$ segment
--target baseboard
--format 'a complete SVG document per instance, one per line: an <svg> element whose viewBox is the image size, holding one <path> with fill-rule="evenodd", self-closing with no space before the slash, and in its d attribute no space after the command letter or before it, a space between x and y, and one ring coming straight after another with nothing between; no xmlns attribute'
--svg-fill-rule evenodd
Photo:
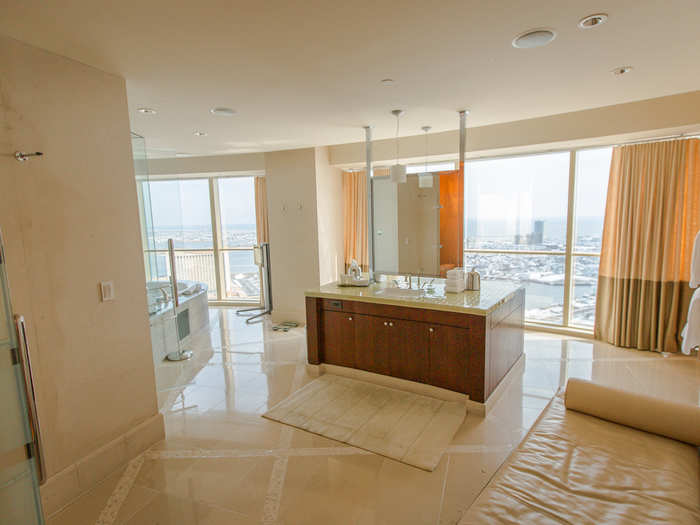
<svg viewBox="0 0 700 525"><path fill-rule="evenodd" d="M470 400L468 395L434 386L357 369L323 363L319 365L306 364L307 372L315 378L325 373L338 375L387 387L436 398L440 400L461 402L465 403L466 410L470 413L484 417L493 407L509 385L513 377L523 371L525 360L524 352L503 378L499 384L486 401L482 403Z"/></svg>
<svg viewBox="0 0 700 525"><path fill-rule="evenodd" d="M43 510L45 517L50 517L93 488L106 477L157 442L165 438L164 421L161 413L157 413L135 427L73 464L48 478L40 488Z"/></svg>
<svg viewBox="0 0 700 525"><path fill-rule="evenodd" d="M318 375L328 373L368 382L386 387L435 398L447 401L465 402L469 399L467 395L442 388L426 384L379 374L358 369L323 363L318 365ZM317 374L309 368L317 365L307 365L307 369L312 376Z"/></svg>

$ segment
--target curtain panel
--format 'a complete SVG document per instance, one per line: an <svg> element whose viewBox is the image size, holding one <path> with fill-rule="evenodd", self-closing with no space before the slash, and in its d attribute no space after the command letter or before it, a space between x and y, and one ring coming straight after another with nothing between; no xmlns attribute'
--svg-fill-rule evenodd
<svg viewBox="0 0 700 525"><path fill-rule="evenodd" d="M353 258L357 260L361 267L362 271L368 271L369 266L368 251L367 218L367 185L365 172L349 172L343 171L344 222L344 238L345 270L347 270Z"/></svg>
<svg viewBox="0 0 700 525"><path fill-rule="evenodd" d="M665 141L617 147L613 151L603 232L596 306L595 337L615 345L645 350L676 352L680 349L680 333L686 320L691 291L688 285L693 241L700 227L700 139Z"/></svg>

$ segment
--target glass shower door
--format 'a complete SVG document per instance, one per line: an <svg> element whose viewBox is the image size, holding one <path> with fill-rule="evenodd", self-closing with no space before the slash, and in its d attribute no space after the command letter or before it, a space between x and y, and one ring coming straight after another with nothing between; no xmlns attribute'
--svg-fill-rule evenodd
<svg viewBox="0 0 700 525"><path fill-rule="evenodd" d="M171 266L171 258L168 251L168 238L172 236L171 227L158 226L154 221L153 208L152 181L150 180L145 138L132 132L131 136L134 167L138 196L138 201L146 277L146 288L148 300L148 308L154 359L157 364L167 355L174 352L179 353L180 345L176 314L177 290ZM174 225L181 224L180 209L172 209L170 220Z"/></svg>
<svg viewBox="0 0 700 525"><path fill-rule="evenodd" d="M24 344L24 333L20 342L18 339L10 305L1 235L0 237L0 412L2 420L0 427L0 525L28 525L43 524L39 492L39 475L37 435L38 430L33 430L30 421L29 402L32 398L31 387L26 384L25 373L29 366Z"/></svg>

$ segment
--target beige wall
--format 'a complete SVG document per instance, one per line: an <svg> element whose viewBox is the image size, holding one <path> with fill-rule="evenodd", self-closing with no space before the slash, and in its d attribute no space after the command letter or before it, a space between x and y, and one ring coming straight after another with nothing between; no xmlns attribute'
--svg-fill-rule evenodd
<svg viewBox="0 0 700 525"><path fill-rule="evenodd" d="M185 174L208 174L223 172L236 172L258 174L264 171L265 167L264 153L248 153L247 154L170 158L148 159L149 176Z"/></svg>
<svg viewBox="0 0 700 525"><path fill-rule="evenodd" d="M273 311L272 318L276 321L289 320L305 322L304 291L319 284L318 234L316 192L315 148L265 153L268 205L268 214L270 235Z"/></svg>
<svg viewBox="0 0 700 525"><path fill-rule="evenodd" d="M70 60L0 36L0 227L4 233L13 310L26 316L36 380L39 416L44 438L44 451L49 477L75 463L157 414L154 376L144 284L144 275L124 80ZM100 303L97 284L102 280L115 281L116 301ZM11 155L15 150L42 151L45 156L18 164Z"/></svg>
<svg viewBox="0 0 700 525"><path fill-rule="evenodd" d="M342 171L329 165L328 147L315 148L316 185L318 232L319 281L321 285L340 280L339 276L344 270L344 205L342 181Z"/></svg>
<svg viewBox="0 0 700 525"><path fill-rule="evenodd" d="M470 128L467 120L467 157L503 154L562 147L608 144L615 142L682 132L700 132L700 90L688 93L538 118ZM331 164L343 166L362 166L365 158L365 146L362 142L329 146ZM430 134L430 153L432 158L454 158L458 152L459 142L458 130ZM423 160L425 152L425 135L415 135L400 139L400 149L403 159L410 162ZM373 158L376 163L383 163L393 160L395 155L395 139L373 141ZM455 129L458 125L458 115L455 110Z"/></svg>

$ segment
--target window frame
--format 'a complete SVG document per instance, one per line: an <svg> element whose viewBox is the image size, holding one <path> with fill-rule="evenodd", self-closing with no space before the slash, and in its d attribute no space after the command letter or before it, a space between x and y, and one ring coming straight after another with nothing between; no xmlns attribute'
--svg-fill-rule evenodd
<svg viewBox="0 0 700 525"><path fill-rule="evenodd" d="M225 276L222 270L222 258L227 252L236 251L253 251L256 245L227 248L223 248L222 235L222 228L219 195L219 180L229 178L265 176L264 175L247 173L243 174L218 174L204 176L197 174L184 174L180 176L170 176L144 177L141 181L150 184L151 182L197 180L206 179L208 183L208 192L212 230L212 248L180 249L174 249L175 253L182 252L213 252L215 277L217 286L216 293L216 299L208 299L208 303L213 306L261 306L263 298L261 289L257 300L233 300L225 297ZM150 248L144 241L144 256L148 257L151 253L167 253L167 250ZM148 235L142 225L142 239L146 240ZM139 184L138 189L140 198L143 190ZM256 244L258 240L256 231ZM260 277L260 267L258 271Z"/></svg>
<svg viewBox="0 0 700 525"><path fill-rule="evenodd" d="M562 324L539 321L531 321L525 320L525 327L551 329L574 330L589 334L593 333L594 327L582 324L577 324L573 319L574 261L576 257L600 257L600 252L588 252L575 250L576 222L575 206L577 197L578 155L582 151L615 147L612 145L601 145L588 147L532 152L521 152L514 154L489 157L487 156L466 160L467 169L471 162L483 160L494 160L565 152L569 151L569 165L566 228L566 243L564 251L556 250L552 251L544 250L521 250L464 248L465 265L467 254L551 255L565 257L564 297L563 301Z"/></svg>

